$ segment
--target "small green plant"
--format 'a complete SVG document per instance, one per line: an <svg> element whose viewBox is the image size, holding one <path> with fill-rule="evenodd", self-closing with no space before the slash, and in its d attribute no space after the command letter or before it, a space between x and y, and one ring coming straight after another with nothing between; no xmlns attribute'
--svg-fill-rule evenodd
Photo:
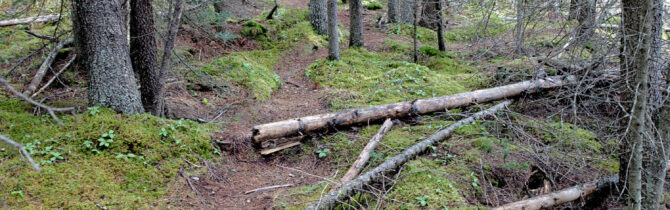
<svg viewBox="0 0 670 210"><path fill-rule="evenodd" d="M426 195L422 196L419 196L415 197L415 200L417 200L420 206L424 207L428 205L427 199L430 197Z"/></svg>
<svg viewBox="0 0 670 210"><path fill-rule="evenodd" d="M98 115L96 114L100 112L99 108L100 110L100 107L98 106L92 106L94 107L89 107L87 108L90 115L93 116Z"/></svg>
<svg viewBox="0 0 670 210"><path fill-rule="evenodd" d="M10 192L10 195L18 197L24 197L24 194L22 190L16 190L18 191L14 191Z"/></svg>
<svg viewBox="0 0 670 210"><path fill-rule="evenodd" d="M99 146L104 147L109 147L110 145L114 140L115 135L113 130L109 130L107 133L103 133L101 137L99 139L98 138Z"/></svg>
<svg viewBox="0 0 670 210"><path fill-rule="evenodd" d="M440 53L439 50L433 47L428 46L424 46L420 48L420 52L425 55L432 56L438 55Z"/></svg>
<svg viewBox="0 0 670 210"><path fill-rule="evenodd" d="M327 148L325 148L321 150L317 150L316 153L317 153L319 158L323 158L327 156L329 152L329 149Z"/></svg>
<svg viewBox="0 0 670 210"><path fill-rule="evenodd" d="M202 103L208 106L211 106L211 104L208 100L207 98L203 98L202 102L204 102Z"/></svg>
<svg viewBox="0 0 670 210"><path fill-rule="evenodd" d="M478 187L478 179L474 174L474 172L471 172L469 176L473 179L472 183L470 184L474 187Z"/></svg>
<svg viewBox="0 0 670 210"><path fill-rule="evenodd" d="M160 130L159 135L162 137L168 137L169 135L169 133L166 128L161 128L161 132Z"/></svg>

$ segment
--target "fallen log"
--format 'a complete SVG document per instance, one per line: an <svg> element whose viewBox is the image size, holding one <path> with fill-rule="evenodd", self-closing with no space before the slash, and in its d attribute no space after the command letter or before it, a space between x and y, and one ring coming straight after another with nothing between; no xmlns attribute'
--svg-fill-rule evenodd
<svg viewBox="0 0 670 210"><path fill-rule="evenodd" d="M353 180L343 185L336 190L331 192L306 208L307 209L329 209L334 206L339 202L374 182L379 181L384 177L387 172L390 172L395 170L402 165L428 149L428 147L445 139L452 134L453 131L462 126L470 123L480 118L493 114L497 111L511 104L511 100L506 100L488 109L478 112L467 118L461 120L442 129L431 135L431 136L407 149L401 153L387 160L378 166Z"/></svg>
<svg viewBox="0 0 670 210"><path fill-rule="evenodd" d="M569 202L590 195L599 190L608 189L613 186L618 182L619 176L617 175L612 175L612 176L599 180L581 185L574 186L566 189L543 195L540 195L529 199L511 203L491 209L494 210L515 210L519 209L530 210L535 210L547 208ZM670 163L669 161L666 170L670 170Z"/></svg>
<svg viewBox="0 0 670 210"><path fill-rule="evenodd" d="M479 90L434 98L422 99L391 104L380 105L371 107L345 110L340 112L310 116L254 126L252 130L252 138L254 143L259 144L265 140L298 135L303 135L304 132L312 132L329 127L346 126L361 123L367 123L387 118L401 118L411 115L426 114L453 108L467 106L473 104L494 101L516 96L522 93L532 93L544 89L559 87L574 83L575 81L574 76L554 76L541 79L531 80L498 87Z"/></svg>
<svg viewBox="0 0 670 210"><path fill-rule="evenodd" d="M370 154L377 146L382 139L385 134L390 131L393 125L391 119L386 119L386 120L377 132L371 139L362 151L359 156L355 161L350 168L340 180L340 183L333 187L333 190L337 189L341 184L346 183L352 180L357 176L358 176L363 169L365 165L370 158Z"/></svg>
<svg viewBox="0 0 670 210"><path fill-rule="evenodd" d="M44 22L55 21L59 19L61 15L47 15L45 16L41 16L25 18L22 18L7 20L0 21L0 27L16 25L20 24L24 24L36 22Z"/></svg>
<svg viewBox="0 0 670 210"><path fill-rule="evenodd" d="M73 38L69 38L65 40L61 42L60 42L53 48L48 56L42 64L35 75L33 79L23 93L24 95L29 96L35 91L43 79L47 72L47 71L51 66L57 55L62 48L63 48L74 41Z"/></svg>

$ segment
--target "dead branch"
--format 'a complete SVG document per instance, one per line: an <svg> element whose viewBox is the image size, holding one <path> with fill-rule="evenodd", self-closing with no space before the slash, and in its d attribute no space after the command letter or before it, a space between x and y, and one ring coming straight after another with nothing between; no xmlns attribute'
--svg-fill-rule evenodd
<svg viewBox="0 0 670 210"><path fill-rule="evenodd" d="M247 191L243 194L249 194L257 192L268 191L266 190L271 190L279 188L290 187L295 186L292 184L286 184L282 185L278 185L266 187L259 188L248 191Z"/></svg>
<svg viewBox="0 0 670 210"><path fill-rule="evenodd" d="M31 31L27 30L25 30L25 32L37 38L48 40L52 42L57 42L58 40L58 38L50 36L37 34Z"/></svg>
<svg viewBox="0 0 670 210"><path fill-rule="evenodd" d="M514 210L518 209L533 210L548 208L588 196L600 189L607 189L615 185L618 181L619 177L617 174L606 178L581 185L574 186L560 191L534 197L529 199L511 203L491 209L494 210ZM670 169L670 163L669 161L666 170Z"/></svg>
<svg viewBox="0 0 670 210"><path fill-rule="evenodd" d="M73 38L69 38L59 43L53 48L48 56L42 64L35 75L33 79L23 93L25 95L30 96L37 88L46 74L51 65L59 52L64 46L73 42Z"/></svg>
<svg viewBox="0 0 670 210"><path fill-rule="evenodd" d="M196 188L190 180L190 178L186 176L183 172L183 167L180 167L179 174L181 176L185 179L190 187L194 192L195 194L199 199L199 200L203 206L207 207L207 209L209 209L208 207L200 195L199 191Z"/></svg>
<svg viewBox="0 0 670 210"><path fill-rule="evenodd" d="M274 0L274 4L275 4L273 8L271 9L270 13L266 16L266 20L274 19L273 18L273 14L277 11L279 4L278 6L277 0Z"/></svg>
<svg viewBox="0 0 670 210"><path fill-rule="evenodd" d="M73 62L76 58L76 53L59 71L55 73L53 77L41 88L33 94L32 93L31 97L34 97L43 91L55 81L59 75L65 71Z"/></svg>
<svg viewBox="0 0 670 210"><path fill-rule="evenodd" d="M60 15L48 15L44 16L41 16L25 18L22 18L7 20L0 21L0 27L10 26L14 25L32 23L42 22L57 21L60 17Z"/></svg>
<svg viewBox="0 0 670 210"><path fill-rule="evenodd" d="M20 151L23 155L28 161L32 166L34 170L39 171L41 171L41 169L34 161L30 155L25 149L25 147L21 144L16 142L1 134L0 135L0 140L1 140L19 149Z"/></svg>
<svg viewBox="0 0 670 210"><path fill-rule="evenodd" d="M6 86L9 90L20 98L40 108L46 109L47 111L51 116L59 125L64 126L65 126L63 122L56 116L54 112L74 111L74 107L59 108L51 107L35 101L28 97L22 94L12 87L10 83L4 79L5 78L0 77L0 83L1 83Z"/></svg>
<svg viewBox="0 0 670 210"><path fill-rule="evenodd" d="M333 187L333 191L341 186L341 184L346 183L352 180L357 176L358 176L363 169L370 157L370 153L375 149L386 133L390 131L393 125L391 120L389 117L383 124L377 132L371 139L350 168L341 179L339 184L337 184Z"/></svg>
<svg viewBox="0 0 670 210"><path fill-rule="evenodd" d="M252 130L252 138L254 143L259 144L266 140L297 135L301 135L306 132L312 132L331 127L346 126L362 123L368 123L387 118L400 118L412 115L434 113L432 112L443 111L447 109L467 106L478 103L483 103L513 97L525 93L531 93L546 89L564 86L575 82L574 76L553 76L542 79L525 81L508 85L445 96L390 104L380 105L371 107L346 110L339 112L304 117L254 126Z"/></svg>
<svg viewBox="0 0 670 210"><path fill-rule="evenodd" d="M305 209L328 209L335 206L337 203L374 182L381 180L387 172L393 171L402 165L428 149L429 146L437 143L445 139L450 136L452 132L463 125L468 124L480 118L493 114L499 110L511 104L513 101L508 100L500 103L488 109L478 112L467 118L461 120L438 131L426 139L416 144L397 155L387 160L382 164L353 180L343 185L338 189L330 193L316 202L310 205Z"/></svg>
<svg viewBox="0 0 670 210"><path fill-rule="evenodd" d="M294 141L296 142L291 142L281 145L278 146L274 148L263 150L261 151L261 155L268 155L285 149L300 145L302 143L299 141Z"/></svg>

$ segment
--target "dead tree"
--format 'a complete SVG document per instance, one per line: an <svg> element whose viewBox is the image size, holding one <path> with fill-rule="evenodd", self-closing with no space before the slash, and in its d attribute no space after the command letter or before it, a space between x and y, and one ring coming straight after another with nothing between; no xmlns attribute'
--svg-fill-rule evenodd
<svg viewBox="0 0 670 210"><path fill-rule="evenodd" d="M344 199L359 191L364 189L373 183L381 181L387 174L395 170L418 155L426 151L428 147L446 139L451 135L453 131L462 126L468 124L486 116L491 115L511 104L510 100L504 101L488 109L478 112L467 118L463 119L436 132L429 137L422 141L405 150L401 153L387 160L375 168L345 184L321 198L316 202L310 205L305 209L331 209Z"/></svg>

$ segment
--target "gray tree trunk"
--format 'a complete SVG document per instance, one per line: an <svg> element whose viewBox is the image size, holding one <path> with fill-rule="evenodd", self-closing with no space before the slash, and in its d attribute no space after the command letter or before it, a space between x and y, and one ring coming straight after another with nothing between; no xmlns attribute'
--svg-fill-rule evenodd
<svg viewBox="0 0 670 210"><path fill-rule="evenodd" d="M399 13L398 15L399 6L398 1L401 1L399 0L388 0L388 8L387 12L389 23L398 23L399 21Z"/></svg>
<svg viewBox="0 0 670 210"><path fill-rule="evenodd" d="M349 0L350 26L350 38L349 47L363 47L364 45L363 22L363 18L361 0Z"/></svg>
<svg viewBox="0 0 670 210"><path fill-rule="evenodd" d="M590 39L594 32L594 28L596 20L596 9L595 11L596 4L596 0L580 0L577 10L576 18L578 22L578 26L576 30L577 30L575 35L576 39L576 43L580 43L580 44L584 43Z"/></svg>
<svg viewBox="0 0 670 210"><path fill-rule="evenodd" d="M130 61L129 49L124 31L124 26L120 1L78 0L72 0L72 14L75 42L82 66L88 73L88 103L92 106L108 106L118 112L132 114L144 112Z"/></svg>
<svg viewBox="0 0 670 210"><path fill-rule="evenodd" d="M310 22L311 24L317 32L319 34L323 35L328 34L328 21L327 8L326 3L327 5L327 0L310 0L309 2L310 18Z"/></svg>
<svg viewBox="0 0 670 210"><path fill-rule="evenodd" d="M627 86L623 96L623 101L629 102L626 106L631 116L625 119L623 124L629 124L628 131L624 139L620 146L620 185L627 190L627 204L629 209L641 209L642 195L642 152L643 144L646 144L647 136L651 134L646 123L646 118L648 109L649 85L650 49L652 40L651 35L651 21L653 16L648 14L653 13L652 5L653 0L622 0L623 14L623 35L621 59L621 68L625 76L632 77L631 81L626 82Z"/></svg>
<svg viewBox="0 0 670 210"><path fill-rule="evenodd" d="M328 22L328 26L329 48L329 54L328 59L333 60L340 60L339 43L339 35L337 15L337 0L327 0L328 8L327 6Z"/></svg>
<svg viewBox="0 0 670 210"><path fill-rule="evenodd" d="M421 1L419 0L414 0L414 7L413 30L413 47L414 51L413 58L414 63L418 63L418 33L417 29L418 25L418 21L420 14L420 7Z"/></svg>
<svg viewBox="0 0 670 210"><path fill-rule="evenodd" d="M516 17L517 17L516 29L516 33L515 37L516 41L516 53L519 54L523 54L523 38L524 32L523 28L524 16L524 0L517 0L516 5L517 13Z"/></svg>
<svg viewBox="0 0 670 210"><path fill-rule="evenodd" d="M131 42L130 47L132 68L138 73L141 86L140 85L141 98L145 111L149 112L153 115L160 117L164 106L164 98L160 93L164 92L165 84L160 82L160 78L163 76L157 67L157 47L155 37L155 33L152 4L152 0L131 0L130 28Z"/></svg>
<svg viewBox="0 0 670 210"><path fill-rule="evenodd" d="M437 32L438 40L438 49L443 52L446 51L446 43L444 35L445 26L444 28L443 8L443 4L442 0L436 0L437 2L438 22L438 28Z"/></svg>

